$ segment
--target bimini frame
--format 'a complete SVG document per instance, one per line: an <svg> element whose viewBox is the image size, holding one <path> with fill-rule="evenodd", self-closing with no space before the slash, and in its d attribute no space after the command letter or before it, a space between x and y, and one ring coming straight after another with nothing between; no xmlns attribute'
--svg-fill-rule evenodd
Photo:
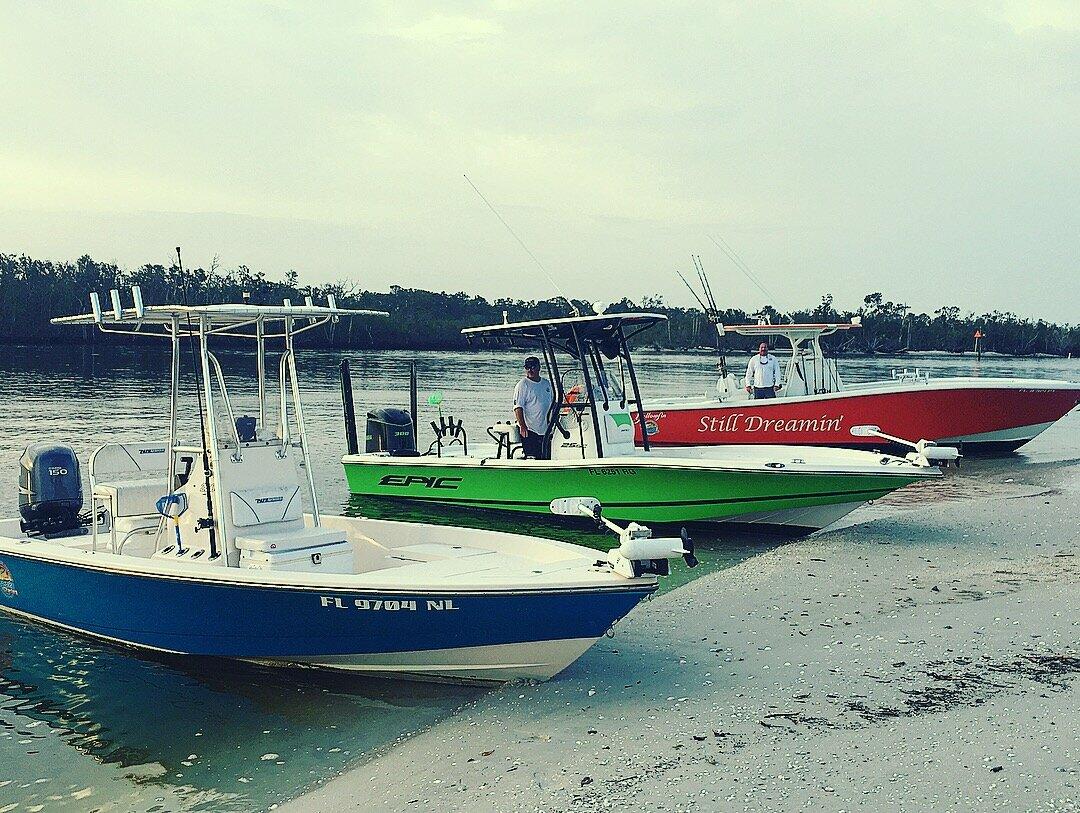
<svg viewBox="0 0 1080 813"><path fill-rule="evenodd" d="M814 382L806 382L812 394L821 394L839 391L841 387L835 365L827 365L825 353L820 343L820 338L841 331L862 328L860 317L856 317L850 322L794 324L777 324L761 323L750 325L726 325L719 321L715 322L719 337L732 333L745 336L770 337L782 336L790 343L792 354L785 373L785 380L790 381L796 376L802 377L799 364L804 354L808 354L814 363L815 377Z"/></svg>
<svg viewBox="0 0 1080 813"><path fill-rule="evenodd" d="M171 346L171 363L168 480L169 496L175 492L177 454L187 453L203 456L206 477L210 485L210 516L221 517L224 499L218 472L218 434L212 382L215 377L230 423L235 447L232 458L236 463L242 460L242 444L221 364L209 348L209 338L215 336L256 341L259 425L264 427L267 414L267 391L265 361L267 340L284 339L284 349L278 367L280 457L285 458L293 446L298 448L305 471L315 526L320 525L320 513L312 466L309 459L307 435L296 367L294 337L345 317L390 315L382 311L338 308L334 295L328 296L328 306L316 306L308 296L303 306L294 306L288 298L279 306L241 304L144 306L138 285L132 288L133 308L123 308L118 289L110 292L112 309L103 311L98 293L90 293L91 313L52 319L53 324L95 326L104 333L169 339ZM203 435L201 447L181 445L177 436L180 388L181 342L184 338L197 343L197 374L202 383ZM210 554L212 559L227 549L226 544L219 548L215 538L225 527L210 527ZM289 394L292 399L298 439L293 443L288 411ZM96 550L97 521L92 521Z"/></svg>
<svg viewBox="0 0 1080 813"><path fill-rule="evenodd" d="M642 431L643 448L647 452L650 448L645 426L644 409L628 344L629 339L667 319L666 315L646 313L617 313L541 320L468 328L461 331L468 340L513 346L539 346L544 356L546 369L555 391L549 423L548 439L556 429L568 436L558 423L559 414L563 408L576 409L581 407L567 400L557 362L556 351L565 353L578 362L592 418L597 457L604 457L600 417L594 393L602 395L605 412L611 400L605 375L604 358L625 363L633 394L633 403ZM627 405L625 388L621 388L620 407L625 409ZM592 383L592 371L598 373L599 387L594 390Z"/></svg>

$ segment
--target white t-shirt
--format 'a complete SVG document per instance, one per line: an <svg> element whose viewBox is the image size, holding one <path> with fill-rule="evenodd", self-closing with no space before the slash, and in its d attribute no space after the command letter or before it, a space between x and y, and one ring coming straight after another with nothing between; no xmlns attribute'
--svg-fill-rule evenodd
<svg viewBox="0 0 1080 813"><path fill-rule="evenodd" d="M534 382L526 377L519 381L514 392L514 407L522 409L526 427L532 432L543 434L547 433L550 409L554 398L551 383L544 378Z"/></svg>
<svg viewBox="0 0 1080 813"><path fill-rule="evenodd" d="M780 383L780 372L778 360L770 354L763 358L756 354L749 359L744 385L759 388L773 387Z"/></svg>

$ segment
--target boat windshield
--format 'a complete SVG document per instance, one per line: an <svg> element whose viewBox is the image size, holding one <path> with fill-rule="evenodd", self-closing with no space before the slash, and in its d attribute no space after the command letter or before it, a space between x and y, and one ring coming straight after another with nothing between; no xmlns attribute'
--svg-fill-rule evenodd
<svg viewBox="0 0 1080 813"><path fill-rule="evenodd" d="M625 403L625 390L624 385L617 375L606 369L598 374L595 369L591 372L592 396L596 403L612 403L621 404ZM586 392L580 368L570 368L562 373L561 379L564 401L569 404L590 404L590 393Z"/></svg>

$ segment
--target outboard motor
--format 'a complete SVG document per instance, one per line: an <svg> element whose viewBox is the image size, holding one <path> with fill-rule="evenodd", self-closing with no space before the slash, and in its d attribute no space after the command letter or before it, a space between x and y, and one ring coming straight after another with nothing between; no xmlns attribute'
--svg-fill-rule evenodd
<svg viewBox="0 0 1080 813"><path fill-rule="evenodd" d="M69 446L49 443L37 443L27 447L20 460L19 503L22 532L37 534L60 534L81 528L79 516L83 506L83 496L78 457Z"/></svg>
<svg viewBox="0 0 1080 813"><path fill-rule="evenodd" d="M413 456L417 455L413 432L413 423L410 413L406 410L394 408L384 408L368 412L366 427L366 452L386 452L394 456Z"/></svg>

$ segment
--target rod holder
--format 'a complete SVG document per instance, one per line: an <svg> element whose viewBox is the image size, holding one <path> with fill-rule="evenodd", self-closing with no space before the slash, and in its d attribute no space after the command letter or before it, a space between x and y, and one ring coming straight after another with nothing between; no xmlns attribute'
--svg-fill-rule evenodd
<svg viewBox="0 0 1080 813"><path fill-rule="evenodd" d="M121 321L123 313L122 305L118 289L111 289L110 294L115 321Z"/></svg>
<svg viewBox="0 0 1080 813"><path fill-rule="evenodd" d="M141 319L144 317L145 311L144 303L142 298L140 286L136 285L131 288L133 300L134 308L137 318Z"/></svg>
<svg viewBox="0 0 1080 813"><path fill-rule="evenodd" d="M103 315L99 295L95 292L90 292L89 297L92 311L95 323L99 325L103 323Z"/></svg>

